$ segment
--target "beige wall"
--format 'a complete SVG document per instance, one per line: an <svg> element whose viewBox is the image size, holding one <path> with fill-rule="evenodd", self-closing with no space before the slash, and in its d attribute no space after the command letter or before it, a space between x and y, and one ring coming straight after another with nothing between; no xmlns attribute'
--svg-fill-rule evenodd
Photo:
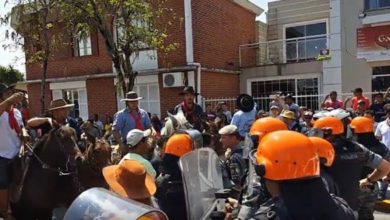
<svg viewBox="0 0 390 220"><path fill-rule="evenodd" d="M357 50L357 28L362 27L362 22L358 17L363 9L363 1L349 0L341 0L341 34L342 42L341 40L342 80L342 88L343 92L348 92L353 89L357 87L361 87L365 91L371 91L372 77L372 69L364 59L360 59L360 60L356 58Z"/></svg>
<svg viewBox="0 0 390 220"><path fill-rule="evenodd" d="M280 1L271 2L268 4L269 10L267 15L268 31L268 40L283 39L283 25L289 24L322 19L329 18L329 0L282 0Z"/></svg>

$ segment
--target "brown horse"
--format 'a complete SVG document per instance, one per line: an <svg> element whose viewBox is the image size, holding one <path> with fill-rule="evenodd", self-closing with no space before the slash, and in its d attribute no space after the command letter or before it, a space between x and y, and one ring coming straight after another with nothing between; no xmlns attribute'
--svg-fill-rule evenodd
<svg viewBox="0 0 390 220"><path fill-rule="evenodd" d="M111 147L104 139L99 139L94 142L96 143L91 143L87 148L83 155L83 160L78 162L78 166L79 179L80 183L84 190L95 187L99 187L108 188L108 186L102 174L102 169L107 166L111 164Z"/></svg>
<svg viewBox="0 0 390 220"><path fill-rule="evenodd" d="M29 156L28 169L24 178L21 178L24 170L23 162L25 158L18 158L15 162L15 181L11 186L11 195L12 193L11 206L15 219L29 220L36 219L48 220L52 218L52 212L54 208L61 206L69 206L80 192L76 166L76 158L82 155L76 144L76 132L71 128L67 127L53 128L48 134L44 135L40 141L35 145L32 155ZM21 196L15 196L19 191Z"/></svg>
<svg viewBox="0 0 390 220"><path fill-rule="evenodd" d="M83 158L78 164L79 178L81 185L84 189L88 189L94 187L98 187L109 188L102 174L102 169L106 166L111 165L111 147L108 142L103 139L99 139L98 136L99 133L97 129L91 122L87 121L81 127L83 131L83 135L81 135L85 137L86 148L83 154Z"/></svg>

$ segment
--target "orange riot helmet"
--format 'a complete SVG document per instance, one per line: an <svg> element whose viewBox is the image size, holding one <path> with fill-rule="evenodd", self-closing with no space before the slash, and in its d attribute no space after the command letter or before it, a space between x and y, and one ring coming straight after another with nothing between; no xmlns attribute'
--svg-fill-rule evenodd
<svg viewBox="0 0 390 220"><path fill-rule="evenodd" d="M259 145L255 154L257 164L255 168L257 174L266 178L266 179L278 181L283 180L290 180L308 177L314 177L319 176L320 167L319 166L319 160L317 150L313 145L309 138L300 133L292 131L276 131L270 133L263 137Z"/></svg>
<svg viewBox="0 0 390 220"><path fill-rule="evenodd" d="M285 123L278 119L271 117L264 117L266 118L261 118L255 121L252 125L249 132L250 136L257 136L259 137L258 141L259 140L268 133L275 131L282 130L288 130L287 126Z"/></svg>
<svg viewBox="0 0 390 220"><path fill-rule="evenodd" d="M326 166L330 167L333 163L335 155L335 152L333 147L331 143L328 141L322 138L318 137L309 137L314 146L317 150L319 157L324 159L327 161L323 164Z"/></svg>
<svg viewBox="0 0 390 220"><path fill-rule="evenodd" d="M332 131L332 135L344 134L344 126L341 120L335 117L329 116L325 116L327 117L318 118L320 119L316 120L313 126L313 128L322 129L331 129Z"/></svg>
<svg viewBox="0 0 390 220"><path fill-rule="evenodd" d="M353 132L357 134L362 133L369 133L373 132L374 128L374 124L373 120L367 117L356 117L351 121L350 126L353 130Z"/></svg>
<svg viewBox="0 0 390 220"><path fill-rule="evenodd" d="M175 134L169 138L166 144L164 153L166 154L170 154L175 156L180 157L185 154L189 152L193 149L191 137L187 134Z"/></svg>

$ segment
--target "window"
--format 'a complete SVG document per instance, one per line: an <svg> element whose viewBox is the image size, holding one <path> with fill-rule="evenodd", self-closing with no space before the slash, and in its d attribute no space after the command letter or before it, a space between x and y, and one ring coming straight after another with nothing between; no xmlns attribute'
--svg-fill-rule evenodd
<svg viewBox="0 0 390 220"><path fill-rule="evenodd" d="M365 10L373 10L385 8L390 8L390 0L365 0Z"/></svg>
<svg viewBox="0 0 390 220"><path fill-rule="evenodd" d="M158 84L141 84L136 86L135 85L133 90L137 92L139 96L143 97L143 99L139 101L139 106L146 111L150 112L152 114L156 114L160 117L160 101Z"/></svg>
<svg viewBox="0 0 390 220"><path fill-rule="evenodd" d="M160 117L161 116L160 111L160 99L158 83L141 83L143 84L138 84L134 86L133 91L135 91L138 95L139 96L144 98L140 100L139 101L139 107L152 114L156 114ZM120 101L123 97L122 91L118 90L120 91L117 91L118 109L122 109L125 108L125 102L120 102Z"/></svg>
<svg viewBox="0 0 390 220"><path fill-rule="evenodd" d="M83 56L92 55L92 49L91 36L89 35L85 35L87 36L79 36L75 38L74 46L75 44L74 51L74 55L75 57L79 57Z"/></svg>
<svg viewBox="0 0 390 220"><path fill-rule="evenodd" d="M286 62L296 62L308 60L312 60L317 57L322 49L327 49L327 27L326 22L319 22L321 23L308 24L297 26L285 27L285 40L286 38L285 52Z"/></svg>
<svg viewBox="0 0 390 220"><path fill-rule="evenodd" d="M53 93L53 100L56 99L61 99L61 98L65 100L69 103L74 104L74 108L72 109L71 116L75 118L81 117L83 120L87 120L89 118L88 113L88 107L86 89L57 89L52 91Z"/></svg>
<svg viewBox="0 0 390 220"><path fill-rule="evenodd" d="M145 33L151 31L150 28L149 24L145 21L140 19L131 21L131 24L127 25L122 19L118 19L116 23L115 28L114 26L116 36L115 40L119 46L123 45L128 43L128 39L125 39L130 37L132 39L133 43L137 40L139 41L138 44L138 48L141 50L145 49L149 49L149 46L145 43L143 41L142 37L146 35ZM125 29L124 27L130 27ZM126 31L130 32L128 33L124 32Z"/></svg>
<svg viewBox="0 0 390 220"><path fill-rule="evenodd" d="M385 92L389 86L390 84L390 66L382 66L378 67L374 67L373 70L372 87L372 91L380 91Z"/></svg>
<svg viewBox="0 0 390 220"><path fill-rule="evenodd" d="M295 95L297 104L300 105L305 106L310 109L318 110L319 106L319 78L303 78L301 79L281 79L275 80L255 81L251 82L251 88L252 96L256 99L261 101L259 104L261 108L268 111L269 110L270 96L275 92L279 91L285 94L289 93Z"/></svg>

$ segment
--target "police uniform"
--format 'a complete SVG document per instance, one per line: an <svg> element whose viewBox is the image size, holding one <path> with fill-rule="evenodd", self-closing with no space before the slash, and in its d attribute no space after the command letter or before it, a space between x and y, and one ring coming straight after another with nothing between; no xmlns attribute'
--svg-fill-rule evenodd
<svg viewBox="0 0 390 220"><path fill-rule="evenodd" d="M283 200L279 197L275 197L270 199L266 202L260 206L260 207L256 212L253 218L249 219L262 220L288 220L293 219L286 207ZM334 195L330 195L335 205L333 209L334 211L331 216L322 216L321 220L322 219L343 220L355 220L356 216L355 215L346 202L342 199Z"/></svg>
<svg viewBox="0 0 390 220"><path fill-rule="evenodd" d="M236 186L242 187L246 175L247 167L247 163L248 162L243 159L243 147L239 144L232 148L231 154L228 157L224 163L225 171L228 177L234 184ZM236 126L232 125L228 125L219 130L219 135L233 135L237 133L238 131Z"/></svg>
<svg viewBox="0 0 390 220"><path fill-rule="evenodd" d="M365 166L375 169L378 167L382 160L382 158L380 155L376 154L360 144L356 142L347 139L341 136L336 136L331 142L334 147L336 155L333 165L329 168L325 168L327 172L331 175L338 188L340 197L346 200L353 210L359 210L359 203L358 199L359 191L359 181L361 178L361 172Z"/></svg>
<svg viewBox="0 0 390 220"><path fill-rule="evenodd" d="M379 187L377 182L370 187L364 189L360 189L358 198L360 203L359 214L359 219L370 220L374 219L374 214L375 206L379 192ZM373 152L380 155L385 159L389 161L390 157L390 152L388 148L382 143L376 139L373 133L365 135L358 135L358 142L366 147ZM373 172L373 169L368 167L364 167L361 174L361 179L366 178L369 174Z"/></svg>

